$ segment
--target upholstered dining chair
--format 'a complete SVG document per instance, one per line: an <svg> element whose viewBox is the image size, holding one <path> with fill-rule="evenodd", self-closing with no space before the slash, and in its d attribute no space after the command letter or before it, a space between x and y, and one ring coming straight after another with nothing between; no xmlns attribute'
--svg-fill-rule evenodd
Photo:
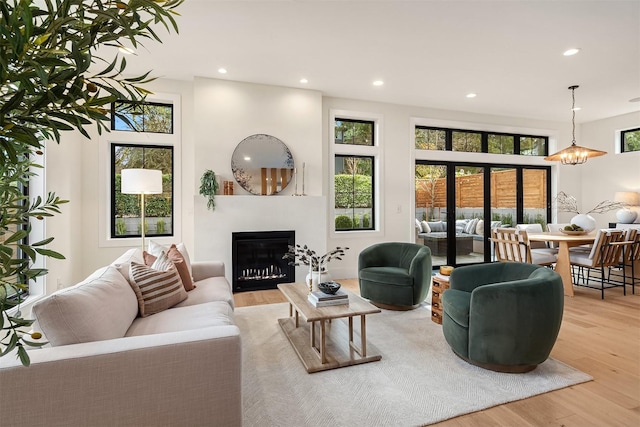
<svg viewBox="0 0 640 427"><path fill-rule="evenodd" d="M431 252L428 246L402 242L386 242L375 244L366 248L359 254L358 267L359 284L361 296L380 308L396 310L406 310L416 308L425 299L431 283L432 265Z"/></svg>
<svg viewBox="0 0 640 427"><path fill-rule="evenodd" d="M497 261L504 262L515 262L530 263L545 266L552 266L557 260L557 256L553 253L542 250L540 251L531 249L529 239L526 231L522 229L506 228L491 229L492 235L491 239L495 247L495 256Z"/></svg>
<svg viewBox="0 0 640 427"><path fill-rule="evenodd" d="M621 284L610 280L610 268L619 265L621 261L622 251L626 235L625 230L601 229L597 231L593 246L590 252L576 251L570 253L570 261L573 268L578 270L575 275L578 279L574 281L575 285L593 288L601 290L601 299L604 299L605 281L607 284L606 289L618 286L622 286L624 295L626 295L625 279ZM596 288L589 284L593 270L599 270L600 287ZM587 270L586 277L583 270ZM579 283L581 278L582 284Z"/></svg>
<svg viewBox="0 0 640 427"><path fill-rule="evenodd" d="M532 370L547 359L554 345L560 329L563 314L564 294L561 276L553 270L532 264L510 262L471 265L455 268L450 277L450 288L443 292L443 334L454 353L469 363L494 371L518 373Z"/></svg>

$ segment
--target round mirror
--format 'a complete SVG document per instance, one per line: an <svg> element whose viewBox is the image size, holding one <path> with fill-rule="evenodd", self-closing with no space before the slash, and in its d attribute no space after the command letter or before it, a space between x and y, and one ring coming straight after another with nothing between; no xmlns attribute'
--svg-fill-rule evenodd
<svg viewBox="0 0 640 427"><path fill-rule="evenodd" d="M294 170L294 162L292 154L286 145L280 139L264 134L256 134L246 138L239 143L232 156L231 166L234 177L240 186L250 193L258 195L271 195L282 191L293 178Z"/></svg>

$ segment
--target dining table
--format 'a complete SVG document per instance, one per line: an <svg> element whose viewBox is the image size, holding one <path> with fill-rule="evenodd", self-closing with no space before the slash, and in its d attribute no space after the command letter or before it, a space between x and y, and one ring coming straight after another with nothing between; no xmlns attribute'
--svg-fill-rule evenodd
<svg viewBox="0 0 640 427"><path fill-rule="evenodd" d="M555 270L561 277L563 282L564 294L567 296L574 296L573 284L573 280L571 272L570 248L587 244L593 244L596 237L596 231L579 235L573 234L567 234L560 232L542 232L528 233L528 237L530 241L535 241L553 243L557 243L558 247L557 260L555 266Z"/></svg>

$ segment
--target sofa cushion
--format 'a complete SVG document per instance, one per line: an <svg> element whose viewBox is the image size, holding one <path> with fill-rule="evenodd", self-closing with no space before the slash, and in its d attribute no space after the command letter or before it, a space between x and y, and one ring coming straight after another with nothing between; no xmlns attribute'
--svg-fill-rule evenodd
<svg viewBox="0 0 640 427"><path fill-rule="evenodd" d="M147 317L135 319L126 333L126 336L137 336L173 332L185 331L213 326L228 325L233 325L233 311L227 303L220 301L215 301L206 303L183 307L175 307Z"/></svg>
<svg viewBox="0 0 640 427"><path fill-rule="evenodd" d="M148 252L157 257L163 251L168 252L171 246L162 245L152 240L149 239ZM177 249L182 255L185 260L186 265L190 276L193 276L190 258L186 248L183 243L179 243L175 245Z"/></svg>
<svg viewBox="0 0 640 427"><path fill-rule="evenodd" d="M430 227L428 222L427 221L423 221L419 224L421 224L421 227L422 233L428 233L432 232L432 231Z"/></svg>
<svg viewBox="0 0 640 427"><path fill-rule="evenodd" d="M159 254L165 254L168 258L175 266L180 276L183 285L186 291L192 291L195 287L192 276L187 267L185 259L179 251L177 250L176 245L171 245L168 252L163 251ZM143 252L144 259L144 265L151 266L160 258L145 251Z"/></svg>
<svg viewBox="0 0 640 427"><path fill-rule="evenodd" d="M465 227L464 232L464 233L469 234L474 234L475 232L476 227L479 220L478 218L474 218L470 220Z"/></svg>
<svg viewBox="0 0 640 427"><path fill-rule="evenodd" d="M476 235L483 235L484 233L484 220L479 220L476 225L475 232Z"/></svg>
<svg viewBox="0 0 640 427"><path fill-rule="evenodd" d="M408 286L413 285L413 277L409 275L409 271L407 269L396 267L368 267L360 270L359 275L359 279L374 282L379 282L387 284L391 284L401 286Z"/></svg>
<svg viewBox="0 0 640 427"><path fill-rule="evenodd" d="M132 262L130 269L130 275L133 280L132 286L137 298L140 316L145 317L160 312L169 308L187 298L187 294L182 284L179 274L175 268L164 271L155 270L143 264Z"/></svg>
<svg viewBox="0 0 640 427"><path fill-rule="evenodd" d="M232 292L228 282L223 275L204 279L197 282L197 287L188 293L188 297L175 306L178 307L187 306L214 301L225 301L230 307L234 308L234 301Z"/></svg>
<svg viewBox="0 0 640 427"><path fill-rule="evenodd" d="M35 303L33 307L33 312L43 332L52 346L56 346L111 339L123 337L138 313L138 307L135 293L121 273L113 265L99 269L82 282L72 287L66 288L56 292L48 297Z"/></svg>
<svg viewBox="0 0 640 427"><path fill-rule="evenodd" d="M427 223L431 232L442 232L446 231L446 223L445 223L441 221L436 221L438 222L429 222Z"/></svg>
<svg viewBox="0 0 640 427"><path fill-rule="evenodd" d="M140 248L133 248L128 250L123 254L111 263L110 265L116 268L130 284L132 284L132 280L130 276L130 268L131 262L144 263L143 253Z"/></svg>

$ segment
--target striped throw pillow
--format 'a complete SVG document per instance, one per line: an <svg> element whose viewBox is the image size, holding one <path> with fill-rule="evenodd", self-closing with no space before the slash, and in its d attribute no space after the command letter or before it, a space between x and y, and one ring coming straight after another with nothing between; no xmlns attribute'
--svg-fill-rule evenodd
<svg viewBox="0 0 640 427"><path fill-rule="evenodd" d="M179 274L175 268L171 268L165 271L160 271L132 261L130 268L130 275L132 278L132 286L138 300L139 312L141 317L145 317L162 311L171 307L187 298L187 294L182 284Z"/></svg>

